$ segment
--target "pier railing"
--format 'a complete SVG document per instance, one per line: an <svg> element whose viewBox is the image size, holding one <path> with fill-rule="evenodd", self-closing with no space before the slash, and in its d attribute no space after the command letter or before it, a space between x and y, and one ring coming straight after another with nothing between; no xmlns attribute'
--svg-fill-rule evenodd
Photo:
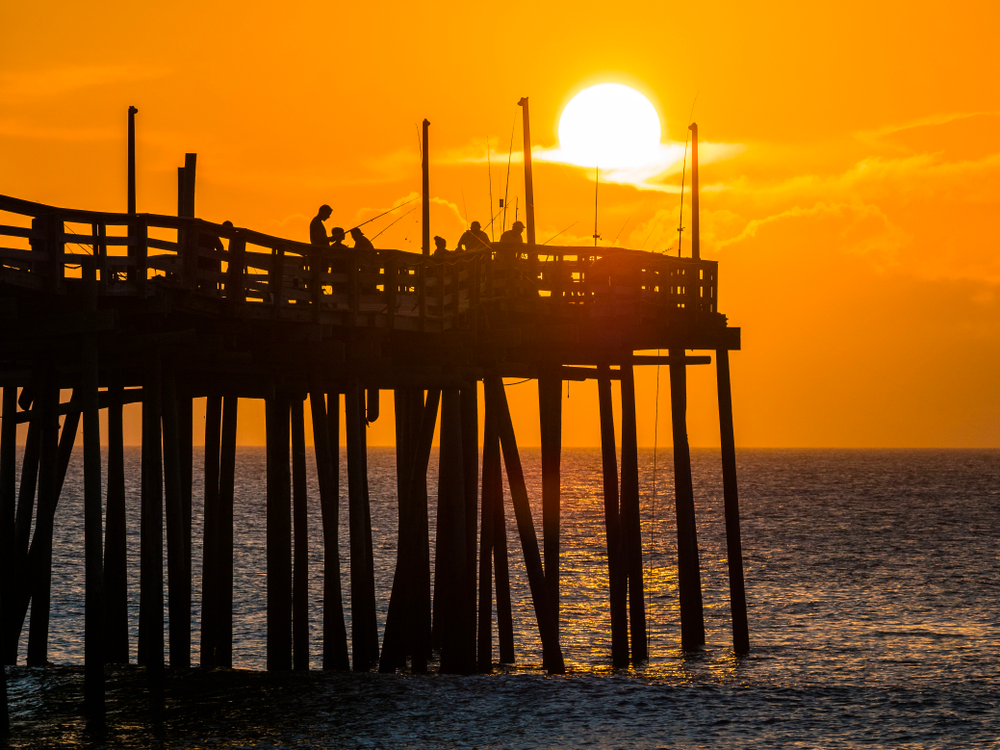
<svg viewBox="0 0 1000 750"><path fill-rule="evenodd" d="M308 320L317 319L337 324L439 331L474 325L481 306L502 304L518 312L601 317L626 314L648 305L666 312L717 313L717 262L679 258L618 248L496 244L485 250L432 257L396 250L364 251L346 247L318 251L314 246L249 230L188 218L147 214L129 215L66 209L0 196L0 283L57 294L87 278L96 283L101 296L149 296L166 287L192 291L192 299L224 299L245 315Z"/></svg>

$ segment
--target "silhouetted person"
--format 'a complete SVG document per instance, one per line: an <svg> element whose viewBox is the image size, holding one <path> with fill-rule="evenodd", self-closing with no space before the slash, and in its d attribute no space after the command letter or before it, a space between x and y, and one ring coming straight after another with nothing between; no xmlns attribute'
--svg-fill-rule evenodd
<svg viewBox="0 0 1000 750"><path fill-rule="evenodd" d="M221 257L226 251L220 237L212 233L204 232L199 235L197 266L200 277L203 270L216 274L221 273ZM204 279L198 281L198 289L202 291L218 291L218 278L210 280ZM227 220L223 223L223 227L233 228L232 222Z"/></svg>
<svg viewBox="0 0 1000 750"><path fill-rule="evenodd" d="M449 252L446 247L446 240L442 237L436 236L434 237L435 249L432 256L441 258L447 255Z"/></svg>
<svg viewBox="0 0 1000 750"><path fill-rule="evenodd" d="M515 243L523 243L522 233L524 229L524 224L519 221L515 221L511 228L502 233L499 241L504 244Z"/></svg>
<svg viewBox="0 0 1000 750"><path fill-rule="evenodd" d="M319 208L317 215L312 220L310 224L310 244L323 248L328 247L331 241L327 235L324 223L332 214L332 209L329 205L325 204Z"/></svg>
<svg viewBox="0 0 1000 750"><path fill-rule="evenodd" d="M489 237L481 228L479 221L473 221L470 228L459 238L456 251L473 251L483 249L489 249Z"/></svg>
<svg viewBox="0 0 1000 750"><path fill-rule="evenodd" d="M332 227L330 235L331 249L342 250L347 249L347 246L343 244L346 237L344 229L340 227Z"/></svg>
<svg viewBox="0 0 1000 750"><path fill-rule="evenodd" d="M358 226L349 230L349 234L350 234L354 243L354 249L359 250L374 251L374 248L371 242L364 235L362 231Z"/></svg>
<svg viewBox="0 0 1000 750"><path fill-rule="evenodd" d="M371 276L378 274L378 264L376 252L370 240L365 236L359 226L348 230L354 243L353 249L363 251L360 255L357 255L355 261L358 265L362 274L368 277L360 282L360 294L373 294L377 292L376 284L372 282Z"/></svg>

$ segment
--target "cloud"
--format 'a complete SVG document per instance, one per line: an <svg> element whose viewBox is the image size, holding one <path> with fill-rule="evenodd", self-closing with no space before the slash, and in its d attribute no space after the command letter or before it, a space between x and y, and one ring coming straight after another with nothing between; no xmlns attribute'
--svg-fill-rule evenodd
<svg viewBox="0 0 1000 750"><path fill-rule="evenodd" d="M24 102L33 100L64 97L78 91L96 86L144 80L163 76L170 72L166 68L129 65L79 65L65 67L18 72L0 72L0 98L10 102Z"/></svg>

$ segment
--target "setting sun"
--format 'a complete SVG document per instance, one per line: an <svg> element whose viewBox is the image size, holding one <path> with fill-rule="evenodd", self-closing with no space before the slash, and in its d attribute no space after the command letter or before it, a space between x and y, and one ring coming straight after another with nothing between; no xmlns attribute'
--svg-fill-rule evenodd
<svg viewBox="0 0 1000 750"><path fill-rule="evenodd" d="M584 89L568 103L561 114L558 129L559 142L565 161L582 166L592 166L610 169L625 169L641 167L658 160L661 132L661 124L656 110L649 100L635 89L616 83L604 83Z"/></svg>

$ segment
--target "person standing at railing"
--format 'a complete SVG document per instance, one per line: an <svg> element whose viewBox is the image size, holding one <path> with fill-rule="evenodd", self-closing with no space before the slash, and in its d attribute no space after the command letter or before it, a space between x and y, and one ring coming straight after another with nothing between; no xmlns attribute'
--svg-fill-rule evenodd
<svg viewBox="0 0 1000 750"><path fill-rule="evenodd" d="M488 235L481 228L481 224L477 221L473 221L470 228L459 239L456 249L458 252L467 251L473 251L485 249L489 249L490 245Z"/></svg>
<svg viewBox="0 0 1000 750"><path fill-rule="evenodd" d="M431 256L440 259L442 259L447 256L449 252L446 247L446 241L443 237L435 236L434 238L435 245L435 249Z"/></svg>
<svg viewBox="0 0 1000 750"><path fill-rule="evenodd" d="M366 275L377 274L379 266L375 249L371 242L358 226L348 231L354 243L353 249L361 252L355 254L355 262L359 263L361 272ZM361 294L375 294L377 290L376 284L366 280L361 286Z"/></svg>
<svg viewBox="0 0 1000 750"><path fill-rule="evenodd" d="M332 241L327 235L324 223L332 214L332 209L329 205L325 204L319 208L317 215L312 220L310 224L310 244L324 249L328 247Z"/></svg>

